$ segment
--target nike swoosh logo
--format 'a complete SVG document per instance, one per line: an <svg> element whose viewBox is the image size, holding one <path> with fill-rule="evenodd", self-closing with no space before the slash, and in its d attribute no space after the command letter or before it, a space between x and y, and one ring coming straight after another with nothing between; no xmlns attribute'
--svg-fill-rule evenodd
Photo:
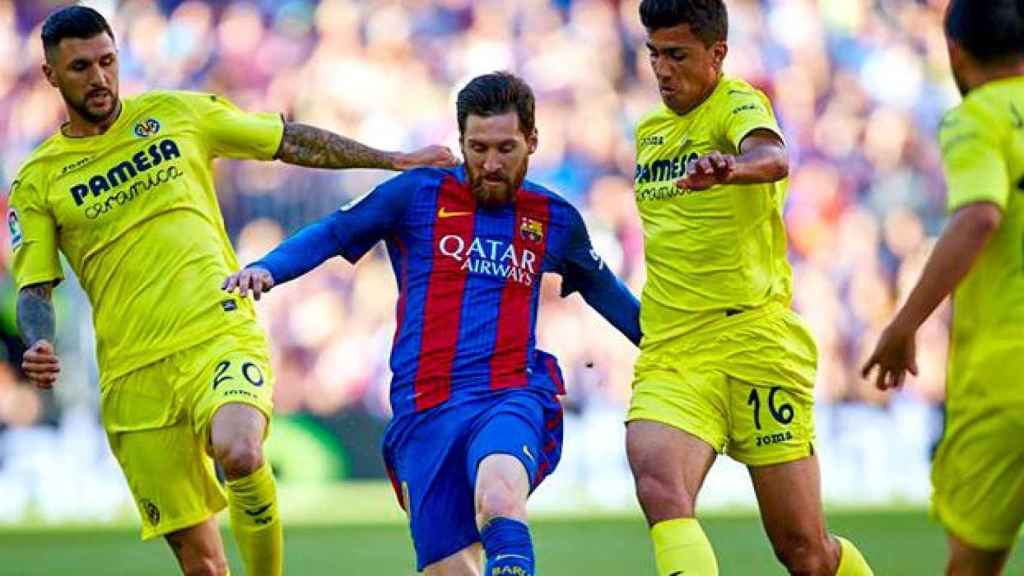
<svg viewBox="0 0 1024 576"><path fill-rule="evenodd" d="M528 458L529 458L531 462L535 462L535 459L529 450L528 446L524 445L523 447L523 451Z"/></svg>
<svg viewBox="0 0 1024 576"><path fill-rule="evenodd" d="M254 517L258 516L262 514L272 507L272 504L267 504L255 510L245 510L246 514Z"/></svg>
<svg viewBox="0 0 1024 576"><path fill-rule="evenodd" d="M450 212L445 209L447 208L441 207L438 212L438 218L442 219L455 217L466 216L470 215L473 213L468 211Z"/></svg>

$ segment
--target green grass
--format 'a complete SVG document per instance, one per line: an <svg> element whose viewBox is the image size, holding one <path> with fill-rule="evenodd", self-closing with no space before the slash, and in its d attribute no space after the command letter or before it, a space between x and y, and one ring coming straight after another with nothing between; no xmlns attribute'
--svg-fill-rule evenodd
<svg viewBox="0 0 1024 576"><path fill-rule="evenodd" d="M170 550L160 541L141 543L133 529L79 529L20 529L0 531L0 575L34 576L51 575L153 576L177 574ZM413 557L405 525L392 523L375 524L356 521L347 523L286 525L286 574L294 576L337 575L412 575ZM647 533L641 521L634 516L536 520L533 525L540 574L552 575L654 575ZM879 576L941 575L945 554L944 533L921 511L884 511L880 512L841 512L828 515L831 529L856 541ZM707 517L702 522L717 551L722 575L785 575L775 562L756 516ZM229 533L225 533L234 575L243 575ZM1019 553L1011 562L1007 574L1024 574L1024 560Z"/></svg>

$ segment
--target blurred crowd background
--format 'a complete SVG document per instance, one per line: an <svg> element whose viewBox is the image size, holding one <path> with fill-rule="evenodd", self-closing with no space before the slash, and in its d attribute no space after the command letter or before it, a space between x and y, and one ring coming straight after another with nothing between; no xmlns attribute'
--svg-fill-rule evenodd
<svg viewBox="0 0 1024 576"><path fill-rule="evenodd" d="M853 503L927 500L929 456L941 433L948 307L924 327L918 341L920 375L895 394L881 394L859 377L859 366L916 276L944 220L944 185L934 136L940 117L958 98L950 76L941 25L945 0L731 0L728 72L748 79L772 98L788 142L792 165L787 213L796 307L811 324L820 349L817 421L826 497ZM530 177L564 194L583 211L599 251L639 294L644 278L642 234L631 190L634 167L633 127L644 112L658 104L635 0L272 0L242 2L125 0L88 2L110 18L120 50L121 93L124 97L154 88L183 88L221 93L250 111L276 111L386 149L409 149L436 142L458 148L453 95L473 75L506 68L527 78L537 94L540 147L531 162ZM354 267L337 259L266 297L258 306L274 347L276 421L268 449L284 486L383 476L377 444L387 419L388 356L397 291L384 253L378 249ZM89 306L72 279L57 291L63 378L54 393L35 391L21 377L6 229L0 259L0 493L0 520L104 518L130 502L99 425ZM567 376L567 441L562 468L538 495L539 506L635 506L621 442L635 350L575 296L561 300L553 277L545 287L539 326L540 346L558 355ZM312 171L274 163L221 161L216 178L225 220L243 263L256 259L289 233L369 190L388 173ZM22 160L64 119L60 98L41 76L40 23L57 2L0 0L0 187L8 188ZM745 472L736 465L721 465L710 478L704 505L749 504L752 500Z"/></svg>

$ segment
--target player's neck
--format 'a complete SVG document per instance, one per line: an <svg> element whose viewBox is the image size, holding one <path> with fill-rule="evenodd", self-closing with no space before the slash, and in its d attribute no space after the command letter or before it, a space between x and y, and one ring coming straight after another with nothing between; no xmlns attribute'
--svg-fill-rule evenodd
<svg viewBox="0 0 1024 576"><path fill-rule="evenodd" d="M122 112L123 108L121 100L119 98L116 103L114 112L100 122L91 122L82 117L78 112L72 109L68 108L68 113L69 121L62 126L61 130L64 135L69 137L76 138L95 136L105 134L109 129L117 120Z"/></svg>
<svg viewBox="0 0 1024 576"><path fill-rule="evenodd" d="M997 64L990 64L983 66L979 66L974 69L969 81L972 90L996 81L1020 77L1024 77L1024 60L1010 62Z"/></svg>

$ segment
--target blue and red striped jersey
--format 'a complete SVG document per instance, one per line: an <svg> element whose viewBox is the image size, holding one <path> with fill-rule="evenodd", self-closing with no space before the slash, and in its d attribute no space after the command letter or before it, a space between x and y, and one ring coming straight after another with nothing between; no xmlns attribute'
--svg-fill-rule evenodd
<svg viewBox="0 0 1024 576"><path fill-rule="evenodd" d="M637 343L640 337L637 300L606 267L593 249L582 217L571 204L547 189L525 180L512 203L493 207L476 203L463 167L451 169L424 168L406 172L381 184L375 190L299 233L252 266L265 267L279 284L307 271L335 253L354 263L379 242L384 240L398 285L397 324L390 361L392 373L391 400L395 416L421 411L461 397L473 397L496 390L532 386L565 393L556 359L535 348L535 330L541 275L549 271L563 275L563 296L577 290L603 315Z"/></svg>

